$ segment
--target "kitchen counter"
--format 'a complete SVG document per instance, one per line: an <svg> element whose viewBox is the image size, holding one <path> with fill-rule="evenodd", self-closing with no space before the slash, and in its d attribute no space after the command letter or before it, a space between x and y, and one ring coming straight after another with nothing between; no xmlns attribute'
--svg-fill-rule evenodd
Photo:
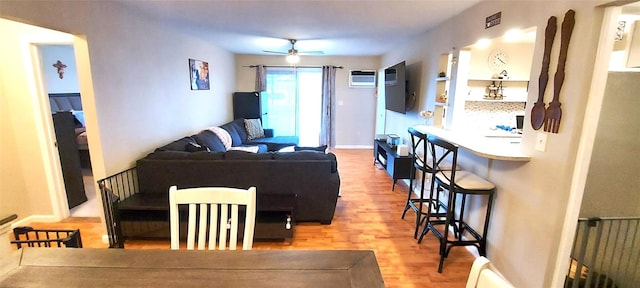
<svg viewBox="0 0 640 288"><path fill-rule="evenodd" d="M511 136L503 137L490 137L477 134L443 130L443 129L431 126L423 125L417 125L413 127L419 131L439 137L459 146L461 148L469 151L479 156L491 159L507 161L530 161L531 157L520 152L520 139Z"/></svg>

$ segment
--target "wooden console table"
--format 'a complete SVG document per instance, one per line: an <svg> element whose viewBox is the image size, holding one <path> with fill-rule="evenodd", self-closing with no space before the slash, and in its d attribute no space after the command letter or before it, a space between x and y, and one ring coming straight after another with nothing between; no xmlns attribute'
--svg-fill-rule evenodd
<svg viewBox="0 0 640 288"><path fill-rule="evenodd" d="M237 251L139 250L117 249L63 248L24 248L3 256L0 265L0 287L191 287L305 287L385 287L374 252L369 250L257 250Z"/></svg>
<svg viewBox="0 0 640 288"><path fill-rule="evenodd" d="M413 157L411 153L407 156L401 156L396 153L395 149L390 146L384 141L378 140L374 140L374 166L376 162L381 164L393 179L392 191L393 190L398 179L410 179L412 176L413 164L412 166Z"/></svg>

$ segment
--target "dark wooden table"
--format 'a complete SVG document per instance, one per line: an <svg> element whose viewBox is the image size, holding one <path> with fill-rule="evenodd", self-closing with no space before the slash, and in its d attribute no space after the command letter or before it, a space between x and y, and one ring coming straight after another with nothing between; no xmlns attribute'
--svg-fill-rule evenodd
<svg viewBox="0 0 640 288"><path fill-rule="evenodd" d="M197 287L384 287L384 283L373 251L357 250L266 250L232 251L143 250L71 248L25 248L8 255L3 255L3 264L0 271L0 287Z"/></svg>

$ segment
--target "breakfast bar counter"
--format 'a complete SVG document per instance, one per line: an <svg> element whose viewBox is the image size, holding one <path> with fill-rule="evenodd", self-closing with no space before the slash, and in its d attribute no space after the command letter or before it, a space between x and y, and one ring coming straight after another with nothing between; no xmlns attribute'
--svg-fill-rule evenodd
<svg viewBox="0 0 640 288"><path fill-rule="evenodd" d="M417 125L412 127L421 132L439 137L449 142L457 145L461 148L467 150L476 155L490 159L508 161L530 161L531 157L520 152L520 139L512 137L489 137L477 134L451 131L441 129L436 127L424 125Z"/></svg>
<svg viewBox="0 0 640 288"><path fill-rule="evenodd" d="M273 250L217 251L101 249L79 248L23 248L3 257L0 273L0 287L197 287L385 287L373 250Z"/></svg>

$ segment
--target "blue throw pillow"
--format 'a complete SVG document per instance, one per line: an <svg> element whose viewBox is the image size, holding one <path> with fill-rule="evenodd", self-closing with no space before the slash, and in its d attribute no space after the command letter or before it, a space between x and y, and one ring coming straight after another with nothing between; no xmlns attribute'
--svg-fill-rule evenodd
<svg viewBox="0 0 640 288"><path fill-rule="evenodd" d="M192 136L199 145L207 147L211 152L223 152L227 150L221 140L219 139L215 133L210 130L204 130L197 134Z"/></svg>

